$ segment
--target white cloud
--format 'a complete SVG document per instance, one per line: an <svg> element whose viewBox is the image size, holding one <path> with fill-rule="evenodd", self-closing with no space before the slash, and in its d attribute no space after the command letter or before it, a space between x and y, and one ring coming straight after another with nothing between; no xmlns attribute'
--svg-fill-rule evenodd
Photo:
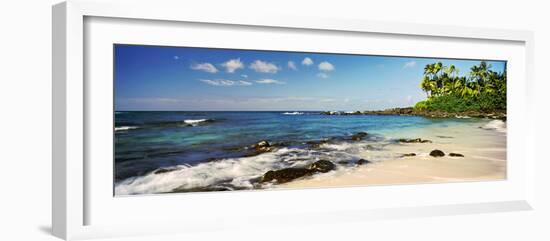
<svg viewBox="0 0 550 241"><path fill-rule="evenodd" d="M235 81L231 80L218 79L214 80L205 79L201 79L200 81L213 86L247 86L252 85L252 83L247 81L239 80Z"/></svg>
<svg viewBox="0 0 550 241"><path fill-rule="evenodd" d="M313 64L314 63L312 59L308 57L307 57L303 59L302 64L303 65L309 66Z"/></svg>
<svg viewBox="0 0 550 241"><path fill-rule="evenodd" d="M294 62L292 61L288 61L288 65L287 63L288 68L293 70L297 70L297 68Z"/></svg>
<svg viewBox="0 0 550 241"><path fill-rule="evenodd" d="M324 79L330 78L329 77L329 75L325 73L319 73L318 72L317 77Z"/></svg>
<svg viewBox="0 0 550 241"><path fill-rule="evenodd" d="M266 62L260 60L257 60L252 63L249 67L257 72L264 73L277 73L277 72L279 69L276 65L272 63Z"/></svg>
<svg viewBox="0 0 550 241"><path fill-rule="evenodd" d="M181 57L177 56L172 57L175 59L173 60L177 60Z"/></svg>
<svg viewBox="0 0 550 241"><path fill-rule="evenodd" d="M233 73L238 69L243 69L244 67L243 61L242 63L240 60L241 59L232 59L225 62L220 65L225 68L227 73Z"/></svg>
<svg viewBox="0 0 550 241"><path fill-rule="evenodd" d="M197 64L193 64L191 67L191 69L196 70L198 70L210 73L214 73L218 72L217 68L213 65L209 63L201 63Z"/></svg>
<svg viewBox="0 0 550 241"><path fill-rule="evenodd" d="M244 74L242 74L241 77L246 78L248 78L248 75Z"/></svg>
<svg viewBox="0 0 550 241"><path fill-rule="evenodd" d="M285 82L280 81L272 79L260 79L262 80L257 80L256 83L265 84L285 84Z"/></svg>
<svg viewBox="0 0 550 241"><path fill-rule="evenodd" d="M326 61L322 62L318 65L319 70L324 71L333 71L335 69L333 65L330 63Z"/></svg>
<svg viewBox="0 0 550 241"><path fill-rule="evenodd" d="M414 61L408 61L410 62L406 62L403 67L404 68L411 68L416 66L416 62Z"/></svg>

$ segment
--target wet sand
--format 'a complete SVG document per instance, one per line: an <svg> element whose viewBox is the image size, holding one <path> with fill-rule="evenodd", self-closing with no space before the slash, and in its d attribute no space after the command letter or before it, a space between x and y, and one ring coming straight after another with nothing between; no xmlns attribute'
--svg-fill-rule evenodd
<svg viewBox="0 0 550 241"><path fill-rule="evenodd" d="M405 143L388 145L376 152L366 150L360 155L368 160L374 155L378 155L391 153L399 157L367 164L354 168L336 171L290 182L277 187L282 188L333 187L375 185L406 184L435 183L473 181L501 180L506 179L506 131L504 122L496 121L487 121L484 125L477 122L461 125L448 127L444 126L397 133L384 133L395 138L419 138L432 140L432 143ZM435 149L442 150L446 155L442 157L433 157L428 154ZM465 157L450 157L448 153L460 153ZM407 157L400 157L402 154L415 153L417 156Z"/></svg>

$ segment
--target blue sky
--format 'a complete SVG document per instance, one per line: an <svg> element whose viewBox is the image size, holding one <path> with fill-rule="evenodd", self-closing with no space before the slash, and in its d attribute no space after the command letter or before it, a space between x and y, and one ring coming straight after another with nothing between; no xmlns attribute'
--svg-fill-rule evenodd
<svg viewBox="0 0 550 241"><path fill-rule="evenodd" d="M310 53L220 49L126 45L115 45L115 110L291 110L370 110L411 106L418 101L425 99L426 95L419 87L425 65L439 61L446 65L453 64L458 68L461 75L467 74L471 66L479 64L479 60L456 60L444 59ZM501 72L505 67L505 61L488 61L493 70Z"/></svg>

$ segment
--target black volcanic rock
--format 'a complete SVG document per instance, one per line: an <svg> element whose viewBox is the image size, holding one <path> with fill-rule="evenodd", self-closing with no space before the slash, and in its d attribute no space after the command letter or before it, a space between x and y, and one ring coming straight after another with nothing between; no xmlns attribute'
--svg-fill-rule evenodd
<svg viewBox="0 0 550 241"><path fill-rule="evenodd" d="M271 170L267 172L261 177L260 182L261 183L275 181L280 184L281 183L285 183L293 180L299 178L312 175L319 172L324 173L328 172L336 168L335 164L329 161L325 160L321 160L315 162L311 164L306 168L286 168L278 170Z"/></svg>
<svg viewBox="0 0 550 241"><path fill-rule="evenodd" d="M288 182L301 177L312 175L314 171L309 169L303 168L284 168L286 169L276 170L271 170L265 173L262 177L260 181L260 182L264 182L277 181L277 183L283 183Z"/></svg>
<svg viewBox="0 0 550 241"><path fill-rule="evenodd" d="M260 153L272 151L274 148L268 141L264 140L263 140L253 145L253 147L256 151L256 152Z"/></svg>
<svg viewBox="0 0 550 241"><path fill-rule="evenodd" d="M332 162L325 160L321 160L315 162L308 167L309 170L312 170L316 172L320 172L325 173L335 169L336 166Z"/></svg>
<svg viewBox="0 0 550 241"><path fill-rule="evenodd" d="M351 139L355 141L359 141L365 138L368 134L367 132L359 132L351 136Z"/></svg>
<svg viewBox="0 0 550 241"><path fill-rule="evenodd" d="M371 163L373 162L364 159L360 159L355 163L358 165L362 165Z"/></svg>
<svg viewBox="0 0 550 241"><path fill-rule="evenodd" d="M305 142L305 144L306 144L313 148L319 148L321 145L329 143L329 141L325 139L321 140L314 140Z"/></svg>
<svg viewBox="0 0 550 241"><path fill-rule="evenodd" d="M450 153L449 156L454 157L464 157L464 155L459 153Z"/></svg>
<svg viewBox="0 0 550 241"><path fill-rule="evenodd" d="M419 138L411 139L407 139L401 138L403 139L399 139L398 142L405 143L430 143L433 141L424 139Z"/></svg>
<svg viewBox="0 0 550 241"><path fill-rule="evenodd" d="M430 156L435 157L441 157L445 156L444 152L440 150L439 150L435 149L437 150L432 150L429 154Z"/></svg>
<svg viewBox="0 0 550 241"><path fill-rule="evenodd" d="M160 168L158 169L154 171L153 170L153 174L159 174L166 173L178 170L175 168Z"/></svg>

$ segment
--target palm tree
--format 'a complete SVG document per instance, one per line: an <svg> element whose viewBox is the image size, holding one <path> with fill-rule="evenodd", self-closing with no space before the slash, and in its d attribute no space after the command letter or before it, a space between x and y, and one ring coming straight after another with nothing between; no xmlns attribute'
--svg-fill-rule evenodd
<svg viewBox="0 0 550 241"><path fill-rule="evenodd" d="M491 70L491 65L483 61L478 65L471 66L469 76L459 76L459 72L455 65L445 66L440 62L425 65L423 79L420 84L420 88L427 94L427 98L436 98L445 95L451 95L462 98L466 98L475 97L484 94L491 95L491 98L495 98L501 101L503 100L505 107L506 93L506 71L499 73Z"/></svg>
<svg viewBox="0 0 550 241"><path fill-rule="evenodd" d="M455 65L450 64L452 65L449 66L445 66L444 68L444 72L452 78L456 77L455 76L455 73L459 72L458 71L458 69L456 69Z"/></svg>
<svg viewBox="0 0 550 241"><path fill-rule="evenodd" d="M492 66L483 61L477 66L472 66L471 70L470 75L473 81L477 83L477 90L479 95L482 91L482 89L487 81L490 73L489 72L491 67Z"/></svg>
<svg viewBox="0 0 550 241"><path fill-rule="evenodd" d="M431 97L430 96L430 90L431 92L429 81L430 83L430 81L429 77L425 75L422 80L420 84L420 88L425 92L426 92L427 98Z"/></svg>
<svg viewBox="0 0 550 241"><path fill-rule="evenodd" d="M429 98L433 95L432 94L436 88L435 82L431 80L428 76L424 76L420 85L421 89L427 94L427 98Z"/></svg>

